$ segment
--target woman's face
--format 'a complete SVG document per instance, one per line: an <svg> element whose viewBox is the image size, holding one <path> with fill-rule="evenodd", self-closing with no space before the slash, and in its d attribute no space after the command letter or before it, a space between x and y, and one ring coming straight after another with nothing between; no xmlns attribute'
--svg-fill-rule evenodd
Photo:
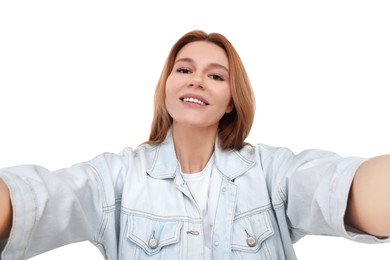
<svg viewBox="0 0 390 260"><path fill-rule="evenodd" d="M218 123L224 114L231 112L233 107L231 97L229 79L229 64L226 54L222 48L212 43L204 41L196 41L186 45L178 52L173 69L167 79L166 84L166 107L175 124L183 124L194 127L218 127Z"/></svg>

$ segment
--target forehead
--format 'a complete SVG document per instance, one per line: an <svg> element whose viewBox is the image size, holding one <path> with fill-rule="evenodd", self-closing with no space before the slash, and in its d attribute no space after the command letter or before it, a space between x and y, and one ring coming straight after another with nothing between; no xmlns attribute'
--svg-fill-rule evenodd
<svg viewBox="0 0 390 260"><path fill-rule="evenodd" d="M205 41L197 41L186 44L179 52L176 57L176 60L187 58L191 59L197 63L216 63L225 66L227 69L229 64L227 56L224 50L220 47L213 43Z"/></svg>

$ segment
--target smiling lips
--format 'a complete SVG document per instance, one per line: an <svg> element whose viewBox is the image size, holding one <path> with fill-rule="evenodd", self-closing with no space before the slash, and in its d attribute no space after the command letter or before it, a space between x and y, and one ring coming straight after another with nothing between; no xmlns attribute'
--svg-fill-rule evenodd
<svg viewBox="0 0 390 260"><path fill-rule="evenodd" d="M206 103L198 99L194 98L185 98L184 97L183 102L187 102L194 103L205 106L207 105Z"/></svg>
<svg viewBox="0 0 390 260"><path fill-rule="evenodd" d="M187 95L185 96L180 98L182 101L188 103L192 103L197 104L203 106L207 106L208 104L208 102L202 97L194 95Z"/></svg>

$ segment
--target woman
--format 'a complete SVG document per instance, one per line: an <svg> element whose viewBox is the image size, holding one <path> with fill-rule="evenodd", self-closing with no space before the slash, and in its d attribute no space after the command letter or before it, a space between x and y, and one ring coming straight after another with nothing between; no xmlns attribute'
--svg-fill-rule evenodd
<svg viewBox="0 0 390 260"><path fill-rule="evenodd" d="M156 89L154 117L149 141L134 150L128 148L119 154L105 153L87 162L51 173L39 166L18 166L0 170L1 211L0 218L1 236L8 239L1 259L23 259L69 243L88 240L95 244L107 259L296 259L292 244L307 234L332 235L368 243L385 241L390 234L390 206L386 199L389 195L390 156L380 156L369 160L360 158L343 158L327 151L307 150L295 156L289 149L271 147L261 144L254 146L243 143L251 128L254 115L254 98L245 69L234 48L225 37L217 33L207 34L201 31L186 33L171 49Z"/></svg>

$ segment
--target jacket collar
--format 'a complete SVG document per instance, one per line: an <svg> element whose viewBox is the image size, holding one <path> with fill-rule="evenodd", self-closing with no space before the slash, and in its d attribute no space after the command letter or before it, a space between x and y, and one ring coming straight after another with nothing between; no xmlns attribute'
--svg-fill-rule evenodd
<svg viewBox="0 0 390 260"><path fill-rule="evenodd" d="M147 173L151 176L158 179L175 178L176 174L179 174L179 164L177 160L172 136L171 132L169 132L164 142L152 149L147 165ZM215 165L220 173L228 179L232 180L249 170L254 164L253 160L252 160L243 155L250 153L241 153L236 150L223 150L220 146L217 138L214 149L215 157Z"/></svg>

